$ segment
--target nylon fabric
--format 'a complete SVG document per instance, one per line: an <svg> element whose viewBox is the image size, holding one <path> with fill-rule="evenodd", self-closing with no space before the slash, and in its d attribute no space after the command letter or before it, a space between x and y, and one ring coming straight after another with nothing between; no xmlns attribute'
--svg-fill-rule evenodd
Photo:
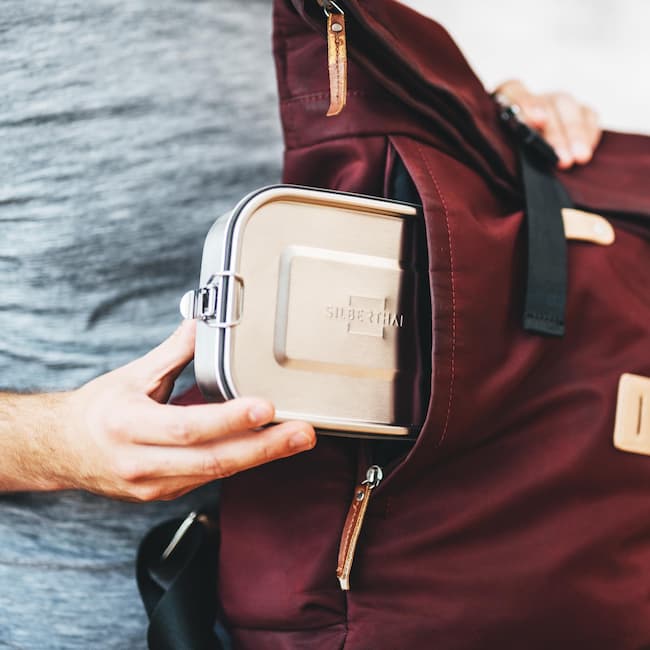
<svg viewBox="0 0 650 650"><path fill-rule="evenodd" d="M351 99L340 117L327 122L327 54L314 13L305 11L306 2L275 1L275 46L286 145L284 181L371 194L385 191L393 150L403 160L422 200L426 224L432 316L432 392L423 431L410 452L373 492L355 559L350 593L339 591L334 573L339 539L354 487L370 461L365 444L321 437L315 451L227 479L223 489L218 591L236 648L340 647L348 650L437 646L450 650L569 647L632 650L650 646L650 472L647 458L617 452L611 442L618 378L623 371L650 376L650 299L647 292L650 254L650 138L606 133L592 165L559 175L576 206L607 213L618 231L615 246L569 245L566 332L564 339L532 336L521 328L526 266L522 180L513 168L515 144L496 119L497 110L442 29L390 0L343 2L367 29L349 29ZM427 82L440 101L425 108L420 96L409 97L394 75L408 60L407 78ZM402 49L400 65L381 68L380 35ZM474 124L461 125L469 112Z"/></svg>

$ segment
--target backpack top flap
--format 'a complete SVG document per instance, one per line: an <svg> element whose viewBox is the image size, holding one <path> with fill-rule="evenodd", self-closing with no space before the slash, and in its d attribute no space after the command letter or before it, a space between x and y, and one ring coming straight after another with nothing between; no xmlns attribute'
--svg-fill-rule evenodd
<svg viewBox="0 0 650 650"><path fill-rule="evenodd" d="M364 110L364 125L355 124L355 110L345 110L339 118L326 118L328 82L325 45L296 32L294 10L325 39L326 21L321 0L279 0L276 4L276 56L281 60L282 39L293 36L301 38L305 53L300 67L280 68L280 91L284 113L290 114L291 137L286 140L289 147L307 143L318 132L321 140L346 134L361 135L368 132L406 132L429 141L480 172L493 187L521 196L514 142L499 120L497 107L445 29L434 21L393 0L342 0L336 4L345 11L348 52L357 66L350 66L350 104L360 95L373 96L372 111ZM650 175L650 137L606 132L592 163L558 174L575 204L595 210L630 213L650 218L650 194L647 180ZM412 109L409 125L404 122L404 103ZM401 119L396 116L395 100L402 104ZM309 107L297 100L307 95L311 98ZM308 115L309 125L300 122L300 115Z"/></svg>
<svg viewBox="0 0 650 650"><path fill-rule="evenodd" d="M499 124L497 107L444 28L407 7L392 1L365 3L353 0L336 3L345 11L348 51L360 68L350 67L349 99L359 94L382 98L384 103L374 105L377 121L381 120L384 129L403 131L416 126L442 148L481 172L490 183L506 190L518 192L516 156L508 137ZM343 128L354 111L343 111L344 119L326 119L327 97L322 95L321 102L315 101L318 92L328 88L326 59L327 49L324 43L308 49L309 39L295 31L295 16L287 5L292 5L309 25L325 37L327 21L319 0L281 0L275 4L276 56L281 54L282 38L298 37L303 40L305 68L280 69L280 99L311 96L310 113ZM400 100L402 117L404 104L414 109L409 118L416 116L415 124L395 126L393 112L387 104L390 98ZM327 136L336 126L324 124L318 130Z"/></svg>

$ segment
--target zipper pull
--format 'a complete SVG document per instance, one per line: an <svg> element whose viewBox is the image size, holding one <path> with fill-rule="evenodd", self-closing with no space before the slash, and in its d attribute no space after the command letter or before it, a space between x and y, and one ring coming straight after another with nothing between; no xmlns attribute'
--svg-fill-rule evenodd
<svg viewBox="0 0 650 650"><path fill-rule="evenodd" d="M347 516L344 527L339 550L337 570L337 576L342 591L350 591L350 575L358 540L360 535L368 505L372 492L381 482L383 478L383 471L381 467L373 464L367 471L365 480L355 488L354 497Z"/></svg>
<svg viewBox="0 0 650 650"><path fill-rule="evenodd" d="M327 114L328 118L340 114L346 105L347 97L347 55L346 36L345 13L337 3L332 0L319 0L327 19L328 64L330 87L330 104Z"/></svg>

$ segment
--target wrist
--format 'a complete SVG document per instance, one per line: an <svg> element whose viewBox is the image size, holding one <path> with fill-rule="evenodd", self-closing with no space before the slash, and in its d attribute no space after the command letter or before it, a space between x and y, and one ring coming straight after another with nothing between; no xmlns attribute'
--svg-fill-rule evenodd
<svg viewBox="0 0 650 650"><path fill-rule="evenodd" d="M57 491L75 488L72 478L69 441L71 438L70 427L72 420L71 397L73 393L64 392L30 396L25 396L26 408L35 413L30 430L25 432L28 443L25 447L21 464L25 470L26 485L24 489L36 491Z"/></svg>
<svg viewBox="0 0 650 650"><path fill-rule="evenodd" d="M77 477L80 460L75 453L75 439L79 439L78 413L76 403L76 395L78 391L72 391L48 394L45 406L47 413L45 417L47 424L41 433L40 439L36 441L41 452L47 454L49 458L42 458L40 475L39 479L43 486L40 490L55 491L79 488L79 482Z"/></svg>

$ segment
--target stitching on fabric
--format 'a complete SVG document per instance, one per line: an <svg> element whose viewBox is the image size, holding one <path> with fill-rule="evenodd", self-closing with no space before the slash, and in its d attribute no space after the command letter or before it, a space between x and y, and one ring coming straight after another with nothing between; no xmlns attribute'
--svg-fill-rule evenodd
<svg viewBox="0 0 650 650"><path fill-rule="evenodd" d="M282 628L276 627L272 628L260 626L242 625L228 625L229 629L256 632L258 631L263 632L276 632L287 633L309 631L316 631L343 626L346 627L346 620L342 620L325 625L310 627ZM337 588L337 593L341 590Z"/></svg>
<svg viewBox="0 0 650 650"><path fill-rule="evenodd" d="M347 555L349 551L350 540L353 534L356 529L356 526L347 526L348 521L348 517L346 517L346 521L344 525L347 529L345 537L344 536L342 547L345 551L345 555ZM353 503L351 510L350 518L356 516L360 505L356 500ZM345 560L342 565L338 565L337 568L344 569L346 568ZM355 486L355 495L357 490Z"/></svg>
<svg viewBox="0 0 650 650"><path fill-rule="evenodd" d="M456 300L453 247L450 225L448 207L445 199L441 191L440 186L425 156L420 144L416 142L417 149L424 163L428 173L433 183L443 208L448 238L449 251L450 271L452 306L452 332L451 355L451 375L449 385L449 397L446 417L441 436L437 444L438 448L443 443L448 431L454 394L455 374L456 329Z"/></svg>
<svg viewBox="0 0 650 650"><path fill-rule="evenodd" d="M304 103L322 100L329 100L330 96L329 93L320 92L316 93L281 99L281 104L299 103ZM347 94L349 96L369 96L367 92L362 90L349 90Z"/></svg>
<svg viewBox="0 0 650 650"><path fill-rule="evenodd" d="M340 38L335 36L335 43L336 51L335 56L337 63L337 78L336 91L335 89L336 94L334 99L336 103L340 103L342 93L341 84L342 82L341 77L338 73L338 63L340 56Z"/></svg>
<svg viewBox="0 0 650 650"><path fill-rule="evenodd" d="M564 320L533 312L526 312L525 316L529 317L554 323L560 325L564 325Z"/></svg>

